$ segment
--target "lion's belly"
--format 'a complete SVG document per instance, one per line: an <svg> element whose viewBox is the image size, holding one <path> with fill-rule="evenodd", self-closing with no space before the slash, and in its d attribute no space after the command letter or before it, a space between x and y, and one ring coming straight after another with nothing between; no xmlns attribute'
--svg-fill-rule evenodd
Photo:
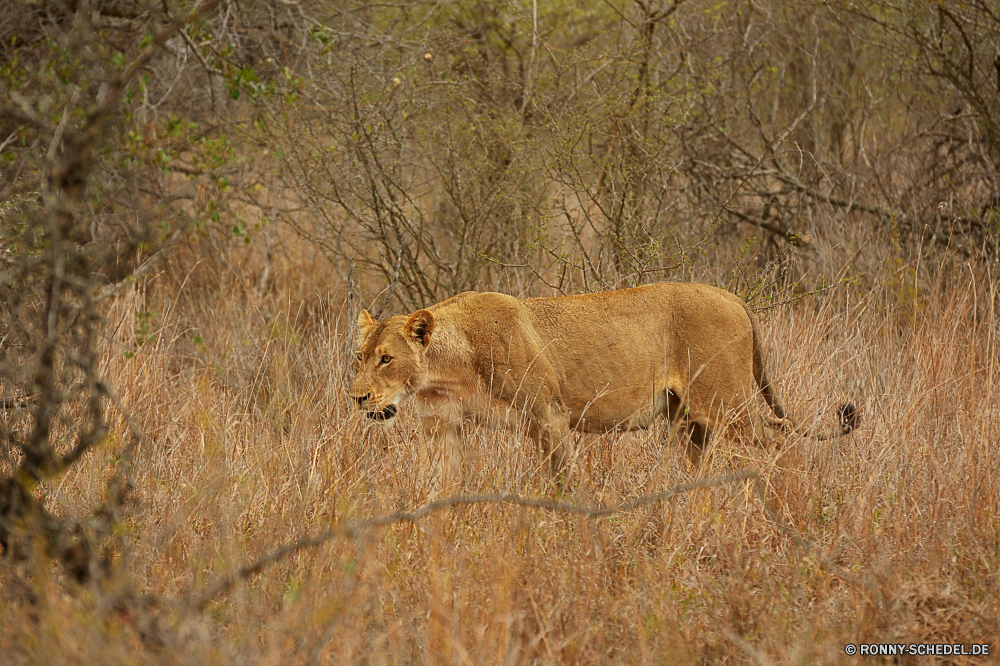
<svg viewBox="0 0 1000 666"><path fill-rule="evenodd" d="M579 431L597 433L615 430L634 430L648 428L656 418L667 411L667 391L663 388L637 387L606 391L589 400L565 400L571 412L570 426Z"/></svg>

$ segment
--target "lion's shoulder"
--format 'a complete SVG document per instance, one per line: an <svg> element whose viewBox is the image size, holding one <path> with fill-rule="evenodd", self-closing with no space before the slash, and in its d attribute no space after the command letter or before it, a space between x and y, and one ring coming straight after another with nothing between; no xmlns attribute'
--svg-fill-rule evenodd
<svg viewBox="0 0 1000 666"><path fill-rule="evenodd" d="M523 301L511 296L494 292L487 292L465 291L431 307L430 310L437 316L456 317L477 316L507 313L520 308Z"/></svg>
<svg viewBox="0 0 1000 666"><path fill-rule="evenodd" d="M439 309L454 305L479 294L480 292L469 290L460 293L436 304L427 309L433 312Z"/></svg>

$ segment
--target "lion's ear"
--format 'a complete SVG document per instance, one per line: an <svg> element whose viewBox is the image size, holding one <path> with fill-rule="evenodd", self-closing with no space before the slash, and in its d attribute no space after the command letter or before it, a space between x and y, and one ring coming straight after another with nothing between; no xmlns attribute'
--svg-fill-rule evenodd
<svg viewBox="0 0 1000 666"><path fill-rule="evenodd" d="M366 338L369 331L377 322L377 320L371 316L367 310L362 310L358 315L357 319L358 331L360 339L363 340Z"/></svg>
<svg viewBox="0 0 1000 666"><path fill-rule="evenodd" d="M419 310L410 316L402 329L404 336L414 340L426 347L430 341L430 337L435 325L435 320L433 314L426 310Z"/></svg>

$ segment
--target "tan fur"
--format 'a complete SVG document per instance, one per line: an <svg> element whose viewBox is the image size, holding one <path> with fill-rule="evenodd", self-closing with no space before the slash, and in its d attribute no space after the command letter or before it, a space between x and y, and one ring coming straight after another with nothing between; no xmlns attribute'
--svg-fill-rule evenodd
<svg viewBox="0 0 1000 666"><path fill-rule="evenodd" d="M517 299L503 294L466 292L417 313L377 322L365 311L359 317L358 374L349 391L361 410L380 420L391 421L397 409L411 398L426 434L451 446L460 439L463 420L489 418L509 425L522 424L555 468L562 468L571 429L588 432L647 428L660 415L682 420L690 433L692 456L697 459L711 432L728 423L735 434L757 438L763 421L773 427L790 427L765 371L756 319L736 295L703 284L661 283L624 290L558 298ZM753 408L758 388L778 418L763 417Z"/></svg>

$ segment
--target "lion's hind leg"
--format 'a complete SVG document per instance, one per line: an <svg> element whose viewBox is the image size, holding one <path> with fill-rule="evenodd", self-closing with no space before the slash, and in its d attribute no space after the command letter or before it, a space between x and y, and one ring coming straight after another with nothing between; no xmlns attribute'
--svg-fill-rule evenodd
<svg viewBox="0 0 1000 666"><path fill-rule="evenodd" d="M692 463L697 468L700 464L704 453L711 439L712 432L708 424L703 422L699 419L695 419L676 392L667 389L666 407L663 415L669 420L671 433L680 432L685 443L685 449Z"/></svg>
<svg viewBox="0 0 1000 666"><path fill-rule="evenodd" d="M729 415L728 432L735 441L740 441L751 446L767 450L782 449L789 423L787 419L773 417L765 410L760 409L754 396L746 398Z"/></svg>
<svg viewBox="0 0 1000 666"><path fill-rule="evenodd" d="M686 451L691 461L694 466L700 466L701 461L710 441L712 434L711 429L705 424L695 421L689 421L686 427L687 435L687 440Z"/></svg>
<svg viewBox="0 0 1000 666"><path fill-rule="evenodd" d="M689 416L687 427L689 441L687 451L694 465L698 465L713 438L721 436L730 444L740 442L758 446L765 449L771 448L774 444L774 439L764 419L744 405L734 410L724 410L720 404L713 413L714 421L703 418L697 419Z"/></svg>

